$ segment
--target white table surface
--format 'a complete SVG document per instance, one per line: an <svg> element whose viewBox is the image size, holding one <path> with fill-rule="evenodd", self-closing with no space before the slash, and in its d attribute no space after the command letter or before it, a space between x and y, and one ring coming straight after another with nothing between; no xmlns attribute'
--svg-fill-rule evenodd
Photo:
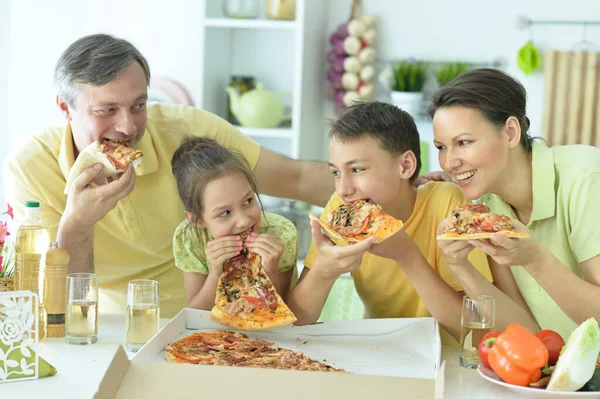
<svg viewBox="0 0 600 399"><path fill-rule="evenodd" d="M57 375L32 381L15 382L0 384L0 399L31 399L36 398L78 399L93 398L106 369L119 345L125 345L125 319L123 315L101 315L99 317L99 328L98 343L88 346L66 345L64 338L48 338L37 346L38 353L58 370ZM488 382L481 378L475 370L462 368L458 364L459 352L457 346L442 346L442 361L446 361L445 384L445 398L452 399L484 398L488 399L505 398L521 398L521 397L501 387ZM161 326L168 321L163 319ZM130 358L134 355L128 352Z"/></svg>

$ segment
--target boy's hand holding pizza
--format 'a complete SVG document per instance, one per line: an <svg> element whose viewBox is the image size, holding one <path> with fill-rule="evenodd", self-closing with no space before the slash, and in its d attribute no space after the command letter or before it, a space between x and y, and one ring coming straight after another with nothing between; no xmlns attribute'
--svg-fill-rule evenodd
<svg viewBox="0 0 600 399"><path fill-rule="evenodd" d="M321 230L321 225L315 220L310 220L311 229L314 242L318 249L318 255L312 270L317 270L327 278L335 279L344 273L353 271L360 266L364 254L372 245L375 241L376 237L372 236L360 242L350 245L337 245L330 240Z"/></svg>

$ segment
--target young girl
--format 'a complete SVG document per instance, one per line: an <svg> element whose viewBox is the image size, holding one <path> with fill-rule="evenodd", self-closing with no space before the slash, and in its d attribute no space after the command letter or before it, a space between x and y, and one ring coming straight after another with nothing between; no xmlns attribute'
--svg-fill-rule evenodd
<svg viewBox="0 0 600 399"><path fill-rule="evenodd" d="M193 137L185 139L172 158L172 170L177 182L178 192L186 210L185 219L176 229L173 240L173 248L176 266L184 272L184 282L190 308L210 310L214 304L217 284L225 261L241 253L242 248L241 234L252 231L246 242L247 249L261 256L263 267L281 296L285 297L296 274L296 264L298 249L296 226L282 216L262 211L255 179L245 159L240 155L232 153L212 139Z"/></svg>

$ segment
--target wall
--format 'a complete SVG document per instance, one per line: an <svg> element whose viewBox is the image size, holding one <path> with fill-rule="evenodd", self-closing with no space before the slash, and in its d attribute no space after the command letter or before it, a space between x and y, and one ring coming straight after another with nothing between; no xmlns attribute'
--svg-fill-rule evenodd
<svg viewBox="0 0 600 399"><path fill-rule="evenodd" d="M531 123L532 135L541 135L541 127L543 100L543 73L538 73L526 77L516 66L517 51L529 40L529 30L518 30L517 21L519 16L524 15L534 19L589 20L600 20L600 2L596 0L572 0L568 1L546 0L507 0L501 1L462 0L450 2L439 0L401 1L395 0L362 0L362 14L376 16L378 23L377 29L379 40L377 47L379 59L391 60L409 57L438 61L466 60L472 62L489 62L499 59L503 61L504 69L522 82L528 91L528 113ZM583 37L583 28L574 26L534 26L534 41L540 50L555 48L569 49ZM327 32L332 32L349 16L351 0L329 0L329 7ZM588 39L600 46L600 26L588 28ZM431 140L432 133L429 122L418 123L424 139ZM431 157L436 166L437 150L432 149ZM333 115L332 108L329 104L328 117Z"/></svg>
<svg viewBox="0 0 600 399"><path fill-rule="evenodd" d="M9 114L8 111L8 65L9 43L10 17L10 3L7 1L0 0L0 159L4 159L10 147L10 137L8 133L9 124L8 119ZM4 192L0 189L0 212L4 211L5 204L4 197ZM0 172L0 188L2 187L3 178Z"/></svg>
<svg viewBox="0 0 600 399"><path fill-rule="evenodd" d="M54 104L53 67L61 52L73 41L83 35L96 32L108 32L131 40L148 58L154 75L169 75L185 83L194 94L199 92L196 70L202 61L197 50L201 39L201 30L196 20L201 14L202 2L191 0L144 0L88 2L65 0L50 2L39 0L0 0L0 131L0 155L4 156L6 148L53 122L62 121ZM499 2L468 0L449 2L441 0L402 1L392 0L363 0L363 13L377 16L379 37L378 54L381 60L411 57L435 60L466 60L476 62L489 62L500 58L504 60L508 72L513 74L525 84L529 93L529 112L534 136L540 133L543 91L543 77L540 73L526 78L516 67L515 57L518 50L529 38L528 32L516 29L516 19L522 14L538 19L600 19L600 2L596 0L572 0L568 2L537 0L505 0L500 7ZM568 48L582 37L582 29L573 27L535 27L534 38L540 49L556 47ZM351 0L329 0L326 32L332 32L349 14ZM587 37L600 45L600 27L591 27ZM431 140L430 125L426 121L418 125L425 139ZM326 157L327 150L324 144L320 150L316 149L314 157ZM334 117L329 102L327 117ZM6 80L6 69L11 77Z"/></svg>

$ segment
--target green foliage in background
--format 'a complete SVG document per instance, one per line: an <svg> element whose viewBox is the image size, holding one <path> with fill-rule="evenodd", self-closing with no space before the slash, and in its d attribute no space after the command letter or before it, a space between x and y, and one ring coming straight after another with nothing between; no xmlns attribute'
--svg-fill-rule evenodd
<svg viewBox="0 0 600 399"><path fill-rule="evenodd" d="M436 69L435 74L438 81L440 87L448 83L469 69L469 64L465 62L453 62L449 63L443 63Z"/></svg>
<svg viewBox="0 0 600 399"><path fill-rule="evenodd" d="M422 61L399 61L392 65L394 80L393 78L392 91L413 92L419 92L421 91L426 80L426 74L430 64Z"/></svg>

